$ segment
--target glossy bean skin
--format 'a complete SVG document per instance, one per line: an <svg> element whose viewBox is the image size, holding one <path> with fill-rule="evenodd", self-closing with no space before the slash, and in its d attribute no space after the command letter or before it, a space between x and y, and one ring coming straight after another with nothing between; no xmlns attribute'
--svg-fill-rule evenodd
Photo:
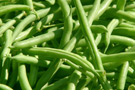
<svg viewBox="0 0 135 90"><path fill-rule="evenodd" d="M13 90L13 89L6 85L2 84L0 84L0 89L3 90Z"/></svg>
<svg viewBox="0 0 135 90"><path fill-rule="evenodd" d="M66 45L64 44L68 44L67 43L70 39L73 27L72 17L72 13L70 12L72 12L67 2L68 1L58 0L58 2L62 10L65 22L64 20L64 29L62 37L60 44L60 46L58 47L62 48Z"/></svg>
<svg viewBox="0 0 135 90"><path fill-rule="evenodd" d="M57 38L60 37L60 36L62 32L62 30L58 30L56 31L47 33L31 38L30 38L26 40L14 43L13 46L13 47L18 48L22 48L31 47L31 46L39 44L53 39L53 38Z"/></svg>
<svg viewBox="0 0 135 90"><path fill-rule="evenodd" d="M117 27L119 28L115 28L112 34L117 35L127 36L130 37L134 36L135 29L133 28L128 27L130 28L127 27Z"/></svg>
<svg viewBox="0 0 135 90"><path fill-rule="evenodd" d="M29 11L30 10L29 6L25 5L8 5L0 7L0 16L9 12L15 11L18 10L24 10Z"/></svg>
<svg viewBox="0 0 135 90"><path fill-rule="evenodd" d="M135 59L134 54L134 52L122 52L124 53L114 54L113 54L101 56L103 63L108 62L123 62L133 60ZM130 57L130 58L129 59L129 57Z"/></svg>
<svg viewBox="0 0 135 90"><path fill-rule="evenodd" d="M103 70L102 63L100 59L100 57L97 52L98 52L97 48L94 41L93 36L90 29L87 27L90 25L88 25L86 17L83 17L84 13L83 9L80 2L75 0L74 1L74 2L78 10L79 15L78 13L80 19L80 23L81 23L83 28L82 29L86 31L82 31L84 34L85 35L88 37L85 37L87 41L89 48L91 52L95 52L93 53L96 54L91 56L96 60L94 61L99 62L97 64L101 63L100 64L99 66L97 65L95 65L99 67L97 68L101 68L99 69Z"/></svg>
<svg viewBox="0 0 135 90"><path fill-rule="evenodd" d="M16 23L17 20L22 18L25 14L25 12L23 12L17 16L12 20L9 21L5 24L0 27L0 34L2 34L9 28Z"/></svg>
<svg viewBox="0 0 135 90"><path fill-rule="evenodd" d="M129 64L129 62L125 62L121 68L121 69L117 83L117 89L124 89L127 76Z"/></svg>
<svg viewBox="0 0 135 90"><path fill-rule="evenodd" d="M32 89L28 81L28 79L26 73L26 68L24 64L19 64L18 67L19 80L22 90L32 90Z"/></svg>
<svg viewBox="0 0 135 90"><path fill-rule="evenodd" d="M108 32L104 34L106 35L103 36L105 40L104 39L105 45L106 47L104 52L106 52L107 49L110 43L110 41L111 33L112 33L114 28L119 24L119 20L118 19L115 19L111 20L112 21L108 24L107 28Z"/></svg>
<svg viewBox="0 0 135 90"><path fill-rule="evenodd" d="M26 51L27 53L30 53L30 54L36 54L35 52L36 52L36 50L41 52L40 53L37 53L42 55L43 54L42 52L46 53L46 54L51 55L51 54L56 54L56 57L58 55L59 58L61 57L61 58L64 58L66 56L66 58L71 60L71 58L74 58L75 59L75 58L82 59L82 60L87 65L90 66L92 68L94 67L91 65L91 63L82 58L81 57L75 54L68 52L68 51L60 50L60 49L51 49L51 48L31 48L31 49L30 48L28 52ZM77 60L76 64L81 62ZM75 57L70 56L70 54L73 54L73 56L75 56ZM68 53L69 55L68 56L66 54ZM52 52L48 50L52 50ZM59 54L58 52L60 52ZM62 55L60 56L60 55ZM49 51L49 52L48 51ZM48 53L47 53L48 52ZM50 53L49 53L50 52ZM73 61L74 62L74 61ZM87 62L87 63L86 62Z"/></svg>
<svg viewBox="0 0 135 90"><path fill-rule="evenodd" d="M22 30L30 23L35 20L36 20L36 16L37 15L31 14L28 16L20 23L18 25L14 31L13 36L13 42L15 39ZM38 16L41 18L48 14L50 10L50 8L46 8L48 9L44 9L37 11ZM23 26L23 27L22 28L22 26Z"/></svg>

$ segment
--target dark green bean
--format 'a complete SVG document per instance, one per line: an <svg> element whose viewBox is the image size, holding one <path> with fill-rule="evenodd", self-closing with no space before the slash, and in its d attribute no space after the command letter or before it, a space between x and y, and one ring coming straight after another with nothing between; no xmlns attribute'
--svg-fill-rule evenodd
<svg viewBox="0 0 135 90"><path fill-rule="evenodd" d="M30 71L29 78L28 79L31 86L32 87L34 87L35 83L36 84L38 72L38 66L34 65L30 65Z"/></svg>
<svg viewBox="0 0 135 90"><path fill-rule="evenodd" d="M69 80L68 77L65 77L55 82L54 83L42 88L41 90L55 90L62 87L62 86L66 85L66 84L68 81Z"/></svg>
<svg viewBox="0 0 135 90"><path fill-rule="evenodd" d="M7 81L9 76L10 60L11 59L7 59L7 57L10 53L10 48L9 47L11 46L12 36L12 31L11 30L7 30L5 34L5 42L3 46L3 49L1 53L2 66L1 75L0 82L4 84L6 84Z"/></svg>
<svg viewBox="0 0 135 90"><path fill-rule="evenodd" d="M124 10L125 4L126 4L126 0L122 0L121 2L121 0L117 0L117 9L120 10Z"/></svg>

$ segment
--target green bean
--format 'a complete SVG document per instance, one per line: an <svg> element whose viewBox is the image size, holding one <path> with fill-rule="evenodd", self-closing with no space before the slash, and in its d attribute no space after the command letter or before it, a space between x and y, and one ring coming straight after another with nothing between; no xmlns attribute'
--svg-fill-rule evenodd
<svg viewBox="0 0 135 90"><path fill-rule="evenodd" d="M94 63L99 65L96 65L96 69L98 66L98 69L103 70L104 70L102 64L101 59L100 61L100 56L98 55L98 51L96 46L94 40L93 36L89 28L87 27L90 25L88 25L86 17L84 17L85 13L84 15L84 10L83 9L80 1L78 0L74 0L75 5L77 9L78 14L80 19L80 24L82 25L82 29L86 31L82 31L84 34L88 45L90 50L93 54L92 56L94 60L95 59L94 61L97 63Z"/></svg>
<svg viewBox="0 0 135 90"><path fill-rule="evenodd" d="M120 72L119 77L117 83L117 89L120 90L124 90L125 86L125 82L126 82L127 75L129 64L128 62L125 62L122 67Z"/></svg>
<svg viewBox="0 0 135 90"><path fill-rule="evenodd" d="M76 90L76 86L78 82L81 77L81 72L75 70L70 77L67 85L67 90Z"/></svg>
<svg viewBox="0 0 135 90"><path fill-rule="evenodd" d="M0 16L13 11L20 10L24 10L29 11L30 10L29 6L25 5L8 5L0 7Z"/></svg>
<svg viewBox="0 0 135 90"><path fill-rule="evenodd" d="M1 75L0 82L4 84L5 83L7 82L9 74L10 62L10 60L6 58L10 53L10 49L9 48L11 45L12 35L12 31L11 30L7 30L5 34L5 43L3 49L1 53L2 66Z"/></svg>
<svg viewBox="0 0 135 90"><path fill-rule="evenodd" d="M110 54L119 53L125 49L127 47L124 45L117 45L114 47L107 48L109 49L106 51L106 54Z"/></svg>
<svg viewBox="0 0 135 90"><path fill-rule="evenodd" d="M126 4L126 0L120 1L122 0L117 0L117 9L120 10L124 10L125 4Z"/></svg>
<svg viewBox="0 0 135 90"><path fill-rule="evenodd" d="M24 19L23 20L23 21L19 23L14 31L13 36L13 42L15 39L22 30L30 23L36 20L36 16L33 14L31 14ZM41 18L47 15L49 12L51 8L45 8L47 9L38 10L37 13L40 18Z"/></svg>
<svg viewBox="0 0 135 90"><path fill-rule="evenodd" d="M123 64L125 61L123 62L118 62L120 63L116 62L103 62L103 65L106 70L113 70L117 67Z"/></svg>
<svg viewBox="0 0 135 90"><path fill-rule="evenodd" d="M55 90L62 87L62 86L66 85L66 84L68 81L69 80L68 77L65 77L55 82L54 83L47 86L41 89L42 90Z"/></svg>
<svg viewBox="0 0 135 90"><path fill-rule="evenodd" d="M88 77L84 77L82 76L77 85L76 89L79 90L83 89L86 85L92 81L92 78Z"/></svg>
<svg viewBox="0 0 135 90"><path fill-rule="evenodd" d="M38 32L41 32L43 28L43 25L46 24L47 24L54 19L55 19L55 16L53 12L52 14L50 14L41 19L34 27L31 27L19 34L17 38L16 38L14 42L19 41L32 36L33 35Z"/></svg>
<svg viewBox="0 0 135 90"><path fill-rule="evenodd" d="M31 46L39 44L53 39L55 38L59 38L62 32L62 30L57 30L57 31L46 33L35 37L31 38L21 41L17 42L13 44L13 47L18 48L22 48L31 47Z"/></svg>
<svg viewBox="0 0 135 90"><path fill-rule="evenodd" d="M103 33L107 32L107 30L105 26L101 25L91 25L91 27L90 27L93 33Z"/></svg>
<svg viewBox="0 0 135 90"><path fill-rule="evenodd" d="M60 45L59 47L62 48L65 46L70 39L72 30L73 28L72 16L70 8L67 2L68 1L58 0L58 2L61 8L64 15L64 21L65 19L64 24L64 29L61 40Z"/></svg>
<svg viewBox="0 0 135 90"><path fill-rule="evenodd" d="M14 42L20 41L28 37L30 32L31 32L31 29L32 31L34 27L31 27L27 29L19 34L17 38L16 36L16 40L15 38Z"/></svg>
<svg viewBox="0 0 135 90"><path fill-rule="evenodd" d="M18 72L18 63L16 61L12 61L12 70L13 70L9 78L9 80L8 84L10 87L14 87L15 84L17 80Z"/></svg>
<svg viewBox="0 0 135 90"><path fill-rule="evenodd" d="M77 64L82 65L82 66L87 65L93 69L93 67L91 63L79 56L75 54L71 53L70 52L58 49L46 48L41 48L37 47L39 48L32 48L24 52L26 52L32 54L36 54L36 52L37 51L40 53L37 53L39 55L45 54L49 56L52 54L56 56L54 57L62 58L66 58ZM80 63L84 62L83 63L85 64L78 64ZM77 57L78 60L76 60ZM82 62L79 61L80 59L81 61ZM75 61L72 61L73 60Z"/></svg>
<svg viewBox="0 0 135 90"><path fill-rule="evenodd" d="M43 73L43 74L39 80L38 81L36 85L35 90L37 90L41 89L41 88L43 85L45 86L48 80L56 73L53 71L57 71L60 66L63 62L56 63L58 62L54 61L56 62L53 61L50 66L51 67L53 66L54 68L48 68L47 72ZM46 76L46 77L45 79L44 76ZM55 67L54 65L55 63ZM47 74L48 75L46 75L46 74ZM44 85L44 84L45 84L45 85Z"/></svg>
<svg viewBox="0 0 135 90"><path fill-rule="evenodd" d="M3 24L1 17L0 20L0 26L4 25Z"/></svg>
<svg viewBox="0 0 135 90"><path fill-rule="evenodd" d="M128 10L135 9L135 4L130 4L126 6L125 9L126 10Z"/></svg>
<svg viewBox="0 0 135 90"><path fill-rule="evenodd" d="M134 77L135 76L135 72L133 68L129 66L128 70L128 74L130 77Z"/></svg>
<svg viewBox="0 0 135 90"><path fill-rule="evenodd" d="M133 36L134 36L135 30L135 28L132 28L128 27L130 28L126 27L119 27L114 29L112 34L126 36L130 36L128 37Z"/></svg>
<svg viewBox="0 0 135 90"><path fill-rule="evenodd" d="M32 65L36 65L44 67L48 67L46 66L50 63L44 60L39 60L35 57L30 56L26 56L22 54L18 54L18 55L12 57L8 57L14 61L21 63L31 64Z"/></svg>
<svg viewBox="0 0 135 90"><path fill-rule="evenodd" d="M9 28L16 23L17 20L22 18L25 14L23 11L22 13L17 16L12 20L9 21L5 24L0 27L0 34L2 34Z"/></svg>
<svg viewBox="0 0 135 90"><path fill-rule="evenodd" d="M111 43L117 43L129 46L131 46L135 45L135 40L127 37L114 35L111 35L111 36L110 40L111 38Z"/></svg>
<svg viewBox="0 0 135 90"><path fill-rule="evenodd" d="M32 0L24 0L25 3L27 3L25 4L29 6L32 11L34 9Z"/></svg>
<svg viewBox="0 0 135 90"><path fill-rule="evenodd" d="M130 13L120 10L119 9L116 13L117 17L119 17L129 21L134 22L135 19L134 16L130 15L128 14Z"/></svg>
<svg viewBox="0 0 135 90"><path fill-rule="evenodd" d="M18 70L19 80L22 90L32 90L32 89L28 81L26 73L26 68L24 64L19 64L18 66Z"/></svg>
<svg viewBox="0 0 135 90"><path fill-rule="evenodd" d="M39 82L37 83L37 85L36 85L36 90L39 89L41 87L41 82L45 82L46 81L45 79L48 79L50 76L48 76L48 78L44 78L44 76L46 75L46 73L42 76L42 78L39 79ZM52 74L53 75L52 72L55 73L53 72L54 70L53 69L55 69L56 70L56 67L59 68L60 68L55 65L56 67L55 68L50 68L48 69L49 72L48 72L48 75ZM52 64L54 66L54 64L56 64L57 63L57 64L61 64L62 62L60 61L60 63L57 63L57 61L54 62ZM90 67L91 65L89 64ZM51 71L53 71L51 72ZM61 57L62 58L62 57ZM64 58L64 57L63 58ZM84 61L84 60L83 60ZM49 69L50 69L50 70ZM43 81L44 80L44 81Z"/></svg>
<svg viewBox="0 0 135 90"><path fill-rule="evenodd" d="M36 49L33 48L31 49L30 49L24 52L26 52L30 54L36 54L37 55L38 54L43 55L41 54L52 55L50 56L54 55L56 57L62 58L66 58L72 61L72 62L78 64L76 65L80 65L87 70L91 72L91 70L93 74L94 73L98 78L103 85L107 85L108 84L104 83L100 76L98 76L98 74L94 71L92 70L94 69L87 68L87 64L89 67L94 67L92 66L91 65L89 62L85 61L85 59L80 60L82 61L80 62L79 60L78 62L79 58L81 59L80 57L78 57L79 56L72 53L69 53L69 52L57 49L45 48L34 48ZM87 75L90 75L88 73L90 72L87 72ZM38 52L38 53L35 52L39 51ZM76 55L75 56L75 57L72 56ZM77 60L76 62L76 57L77 59Z"/></svg>
<svg viewBox="0 0 135 90"><path fill-rule="evenodd" d="M133 84L131 84L128 88L128 90L134 90L135 89L135 85Z"/></svg>
<svg viewBox="0 0 135 90"><path fill-rule="evenodd" d="M124 53L113 54L101 56L102 60L103 63L110 62L122 62L120 63L127 61L131 61L135 59L134 55L135 53L133 52L122 52Z"/></svg>
<svg viewBox="0 0 135 90"><path fill-rule="evenodd" d="M47 3L51 5L54 5L56 2L56 0L46 0Z"/></svg>
<svg viewBox="0 0 135 90"><path fill-rule="evenodd" d="M38 66L34 65L30 65L30 71L29 78L28 79L31 86L32 88L34 86L37 80L38 70Z"/></svg>
<svg viewBox="0 0 135 90"><path fill-rule="evenodd" d="M88 19L87 17L88 21L90 27L91 26L93 21L94 21L95 18L97 13L98 13L100 2L102 0L95 0L93 7L88 13Z"/></svg>
<svg viewBox="0 0 135 90"><path fill-rule="evenodd" d="M47 6L47 5L40 1L38 2L33 1L33 5L36 7L41 8L46 8Z"/></svg>
<svg viewBox="0 0 135 90"><path fill-rule="evenodd" d="M98 66L98 69L103 70L104 70L102 64L101 59L100 61L100 56L98 55L98 51L96 46L94 40L93 36L89 28L87 27L90 25L88 25L86 17L84 17L85 13L84 15L84 10L83 9L80 1L78 0L74 0L75 5L77 9L78 14L80 19L80 24L82 25L82 29L86 31L83 31L84 34L88 45L90 50L93 54L92 56L94 60L95 59L94 61L97 63L95 63L96 65L96 69Z"/></svg>
<svg viewBox="0 0 135 90"><path fill-rule="evenodd" d="M135 43L134 39L129 38L127 37L114 35L111 35L110 40L111 43L117 43L129 46L134 46L135 44ZM84 46L82 47L87 46L85 39L81 39L77 44L78 48L80 46Z"/></svg>
<svg viewBox="0 0 135 90"><path fill-rule="evenodd" d="M111 34L114 28L119 24L119 20L118 19L115 19L111 20L112 21L108 24L107 28L108 32L104 34L106 35L103 36L105 40L104 39L105 45L105 51L104 52L106 52L106 50L107 50L110 43L110 40Z"/></svg>
<svg viewBox="0 0 135 90"><path fill-rule="evenodd" d="M121 22L123 23L121 23L117 26L121 27L132 28L134 27L134 25L127 23Z"/></svg>
<svg viewBox="0 0 135 90"><path fill-rule="evenodd" d="M104 0L100 6L100 8L98 12L98 15L94 18L98 19L106 10L113 0Z"/></svg>
<svg viewBox="0 0 135 90"><path fill-rule="evenodd" d="M0 84L0 90L13 90L13 89L6 85L2 84Z"/></svg>

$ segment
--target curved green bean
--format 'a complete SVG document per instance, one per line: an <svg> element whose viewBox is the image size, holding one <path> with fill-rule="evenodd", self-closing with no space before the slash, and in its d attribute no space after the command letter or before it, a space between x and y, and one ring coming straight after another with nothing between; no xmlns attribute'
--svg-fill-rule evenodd
<svg viewBox="0 0 135 90"><path fill-rule="evenodd" d="M111 34L116 26L119 24L119 20L118 19L115 19L111 20L112 21L108 24L107 28L108 32L106 32L104 36L103 36L105 40L104 39L105 45L105 51L104 52L106 52L106 50L107 50L110 43L110 40Z"/></svg>
<svg viewBox="0 0 135 90"><path fill-rule="evenodd" d="M26 73L26 68L24 64L18 64L18 70L19 80L22 90L32 90L32 89L28 81Z"/></svg>
<svg viewBox="0 0 135 90"><path fill-rule="evenodd" d="M0 16L13 11L20 10L24 10L29 11L30 10L29 6L25 5L8 5L0 7Z"/></svg>
<svg viewBox="0 0 135 90"><path fill-rule="evenodd" d="M8 86L4 84L0 84L0 90L14 90Z"/></svg>

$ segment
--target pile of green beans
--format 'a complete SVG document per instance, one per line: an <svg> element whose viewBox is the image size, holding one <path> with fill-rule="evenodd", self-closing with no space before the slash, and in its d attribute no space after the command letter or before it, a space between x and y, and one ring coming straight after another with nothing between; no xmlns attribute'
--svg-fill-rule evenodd
<svg viewBox="0 0 135 90"><path fill-rule="evenodd" d="M135 90L135 0L0 0L0 66L0 90Z"/></svg>

